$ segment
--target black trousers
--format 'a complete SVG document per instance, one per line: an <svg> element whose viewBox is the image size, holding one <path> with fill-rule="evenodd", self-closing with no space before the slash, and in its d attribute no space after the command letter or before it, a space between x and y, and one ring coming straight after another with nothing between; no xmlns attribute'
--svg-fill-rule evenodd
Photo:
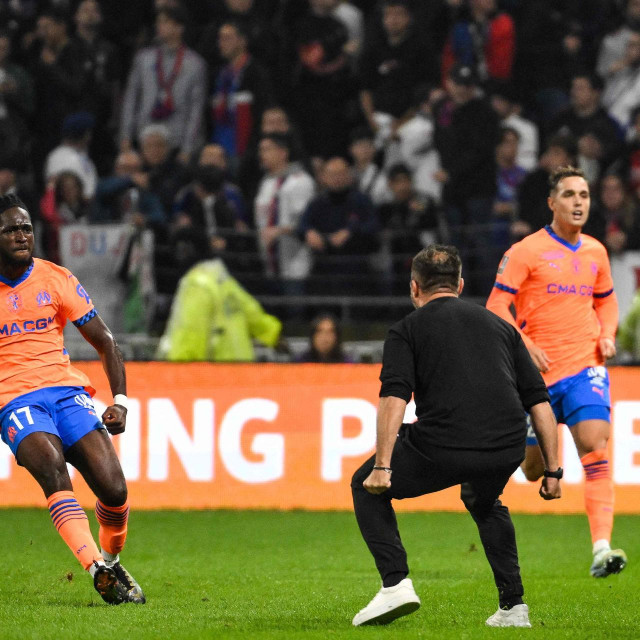
<svg viewBox="0 0 640 640"><path fill-rule="evenodd" d="M410 437L411 425L403 425L393 450L391 488L384 493L375 495L368 493L362 484L374 467L374 457L369 458L355 473L351 484L356 517L363 537L375 560L376 565L383 580L389 573L409 572L406 553L402 544L391 500L416 497L461 484L461 499L477 525L486 556L493 572L500 599L523 595L514 528L508 510L498 499L510 477L524 457L524 446L508 450L492 451L449 449L422 446L418 449Z"/></svg>

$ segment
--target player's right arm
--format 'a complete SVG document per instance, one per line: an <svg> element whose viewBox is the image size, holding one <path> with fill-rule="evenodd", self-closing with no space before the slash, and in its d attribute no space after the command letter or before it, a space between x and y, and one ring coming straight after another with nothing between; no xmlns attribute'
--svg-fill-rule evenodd
<svg viewBox="0 0 640 640"><path fill-rule="evenodd" d="M529 408L529 412L532 420L532 424L538 440L540 448L545 464L545 468L554 471L559 468L558 449L558 431L555 416L549 402L545 401L534 405ZM555 478L548 477L543 479L540 491L540 496L547 501L561 497L561 490L559 480Z"/></svg>
<svg viewBox="0 0 640 640"><path fill-rule="evenodd" d="M513 326L520 333L532 359L540 371L544 372L548 371L551 362L544 350L537 346L518 326L511 311L511 306L515 300L521 286L530 275L533 263L532 256L522 247L521 243L517 243L506 252L499 266L494 286L486 304L487 308Z"/></svg>
<svg viewBox="0 0 640 640"><path fill-rule="evenodd" d="M95 315L87 322L77 328L85 339L92 345L100 357L109 382L110 388L113 396L120 395L126 396L126 374L122 354L110 330L99 316ZM105 426L111 435L117 435L125 431L127 410L124 406L114 403L108 407L103 414L102 419Z"/></svg>

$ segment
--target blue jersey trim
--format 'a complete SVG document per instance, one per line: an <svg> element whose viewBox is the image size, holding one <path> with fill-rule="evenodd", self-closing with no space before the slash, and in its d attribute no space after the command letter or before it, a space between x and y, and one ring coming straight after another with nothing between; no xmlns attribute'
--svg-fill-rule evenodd
<svg viewBox="0 0 640 640"><path fill-rule="evenodd" d="M97 315L97 311L94 307L93 309L83 316L72 323L77 327L80 327L87 323L90 320Z"/></svg>
<svg viewBox="0 0 640 640"><path fill-rule="evenodd" d="M575 245L573 245L567 241L559 237L553 230L549 224L544 227L551 237L561 244L569 249L573 252L575 252L581 247L582 243L581 237Z"/></svg>
<svg viewBox="0 0 640 640"><path fill-rule="evenodd" d="M607 297L613 293L614 291L613 287L612 289L602 293L593 293L593 297L596 298L603 298Z"/></svg>
<svg viewBox="0 0 640 640"><path fill-rule="evenodd" d="M34 262L32 261L29 267L18 279L14 280L10 280L1 275L0 276L0 282L14 288L28 278L32 271L34 266Z"/></svg>
<svg viewBox="0 0 640 640"><path fill-rule="evenodd" d="M497 282L494 282L494 287L500 290L505 291L514 295L518 293L518 290Z"/></svg>

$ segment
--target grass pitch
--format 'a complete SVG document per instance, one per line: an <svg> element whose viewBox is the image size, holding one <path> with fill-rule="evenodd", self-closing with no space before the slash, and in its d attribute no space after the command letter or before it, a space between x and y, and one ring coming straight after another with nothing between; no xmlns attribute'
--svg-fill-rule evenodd
<svg viewBox="0 0 640 640"><path fill-rule="evenodd" d="M640 638L640 610L637 605L640 571L640 517L617 516L613 540L626 551L631 563L621 575L598 580L589 577L590 544L585 516L514 516L532 629L489 629L483 621L497 609L497 595L475 526L468 514L420 513L398 514L400 530L408 551L413 581L422 601L421 610L386 627L352 628L351 618L379 589L379 579L351 513L269 512L133 512L127 548L122 556L123 563L143 586L149 603L111 607L103 603L51 524L47 510L0 510L3 569L0 581L0 639L119 640L222 638L262 639L395 638L473 639L480 638L616 638Z"/></svg>

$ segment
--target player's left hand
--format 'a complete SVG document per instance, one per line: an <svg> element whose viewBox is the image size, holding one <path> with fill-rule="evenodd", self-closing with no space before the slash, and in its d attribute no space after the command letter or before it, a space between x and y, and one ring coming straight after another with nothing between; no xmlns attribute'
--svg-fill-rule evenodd
<svg viewBox="0 0 640 640"><path fill-rule="evenodd" d="M616 348L614 340L605 336L604 338L600 338L598 345L599 345L599 349L603 358L608 359L614 357L616 354Z"/></svg>
<svg viewBox="0 0 640 640"><path fill-rule="evenodd" d="M382 470L373 470L363 483L364 488L371 494L378 494L382 493L391 487L391 478L390 474Z"/></svg>
<svg viewBox="0 0 640 640"><path fill-rule="evenodd" d="M127 409L120 405L112 405L107 407L102 416L102 421L108 432L112 435L117 435L125 432Z"/></svg>

